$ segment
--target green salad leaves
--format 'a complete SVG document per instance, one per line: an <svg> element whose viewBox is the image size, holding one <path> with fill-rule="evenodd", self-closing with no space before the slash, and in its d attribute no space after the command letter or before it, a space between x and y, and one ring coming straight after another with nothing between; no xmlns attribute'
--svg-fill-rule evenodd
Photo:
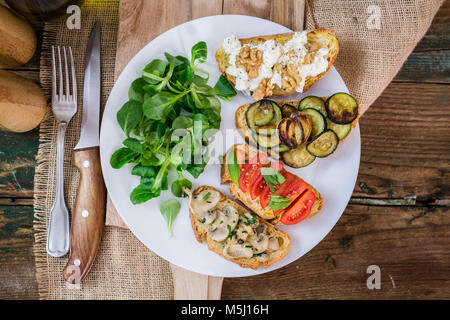
<svg viewBox="0 0 450 320"><path fill-rule="evenodd" d="M192 47L190 60L182 56L175 56L165 53L165 59L153 59L142 71L142 76L132 82L128 92L129 99L117 113L117 121L127 138L123 142L124 146L115 151L111 156L110 163L113 168L118 169L129 163L133 163L132 175L140 176L140 184L131 192L130 199L133 204L139 204L159 196L161 191L169 189L168 176L170 170L176 170L177 179L171 183L170 189L175 196L179 197L183 196L183 188L192 188L192 183L182 174L187 171L195 179L202 173L208 160L204 150L208 145L209 137L220 128L221 116L221 104L219 99L230 100L236 95L236 91L222 75L213 88L208 85L209 73L199 67L207 59L207 45L202 40Z"/></svg>

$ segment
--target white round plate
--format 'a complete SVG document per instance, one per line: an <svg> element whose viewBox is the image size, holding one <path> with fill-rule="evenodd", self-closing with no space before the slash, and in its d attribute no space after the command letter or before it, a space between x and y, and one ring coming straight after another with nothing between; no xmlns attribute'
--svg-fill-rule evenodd
<svg viewBox="0 0 450 320"><path fill-rule="evenodd" d="M100 144L101 160L104 178L111 199L122 219L139 240L158 255L176 265L197 273L223 277L237 277L257 275L283 267L304 255L322 240L331 230L342 214L350 198L356 181L360 158L360 134L358 125L332 155L324 159L316 159L310 166L300 169L286 168L315 187L324 197L324 206L320 213L312 218L293 226L279 226L291 236L291 248L285 257L268 268L255 270L243 268L224 259L208 249L206 243L201 244L196 241L189 219L188 200L184 198L180 199L182 205L181 210L173 225L173 238L169 237L166 223L159 210L161 203L174 197L170 191L164 191L159 198L152 199L144 204L134 205L129 200L130 193L139 183L138 177L130 175L132 165L128 165L118 170L112 169L109 163L110 157L115 150L121 147L125 136L116 120L116 113L128 99L127 93L132 81L139 77L143 68L153 59L163 57L164 51L174 55L182 55L190 58L191 47L200 40L206 41L208 49L208 58L206 63L200 66L210 72L210 85L215 83L220 75L213 55L225 37L234 34L239 38L289 32L290 30L273 22L249 16L231 15L222 15L202 18L182 24L164 33L146 45L129 63L121 74L112 90L106 105L102 120ZM336 70L332 67L327 74L307 92L302 95L327 96L336 92L348 92L347 88ZM220 175L219 164L210 164L197 180L186 173L186 177L193 181L193 188L203 185L211 185L230 197L227 185L220 185ZM231 102L222 101L222 117L221 130L228 128L235 129L234 116L236 109L241 105L252 101L251 97L239 93ZM226 148L230 147L234 142L228 140Z"/></svg>

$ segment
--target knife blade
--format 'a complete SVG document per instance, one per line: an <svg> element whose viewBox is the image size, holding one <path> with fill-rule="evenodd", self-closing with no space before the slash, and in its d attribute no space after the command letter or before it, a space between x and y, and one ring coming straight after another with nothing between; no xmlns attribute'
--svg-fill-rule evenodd
<svg viewBox="0 0 450 320"><path fill-rule="evenodd" d="M101 73L101 57L100 53L101 31L100 23L96 22L90 34L85 55L85 62L84 83L82 117L80 138L72 154L73 165L80 171L80 179L72 215L72 221L70 237L70 252L68 261L63 271L63 277L68 283L79 284L89 271L95 258L101 239L105 217L106 191L100 163L99 144Z"/></svg>

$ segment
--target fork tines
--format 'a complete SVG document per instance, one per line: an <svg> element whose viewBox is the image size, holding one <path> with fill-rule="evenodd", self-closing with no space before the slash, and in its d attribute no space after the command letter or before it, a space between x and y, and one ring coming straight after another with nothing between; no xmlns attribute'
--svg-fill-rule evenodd
<svg viewBox="0 0 450 320"><path fill-rule="evenodd" d="M67 47L68 49L68 54L64 45L61 50L60 46L52 46L52 96L53 106L55 102L77 102L77 90L76 77L73 56L71 47ZM69 72L71 75L72 89L70 90ZM67 55L69 54L70 66L70 73L69 71L69 67ZM61 51L63 52L64 59L62 62L61 56ZM64 61L64 76L63 73L63 63ZM58 83L57 78L60 78ZM65 91L62 90L65 86ZM54 57L57 56L57 59Z"/></svg>

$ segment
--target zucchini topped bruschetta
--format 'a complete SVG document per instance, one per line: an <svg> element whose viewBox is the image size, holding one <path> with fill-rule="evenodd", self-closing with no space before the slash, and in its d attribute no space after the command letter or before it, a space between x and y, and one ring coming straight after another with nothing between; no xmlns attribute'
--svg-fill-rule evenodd
<svg viewBox="0 0 450 320"><path fill-rule="evenodd" d="M284 232L277 229L271 224L257 217L214 188L207 186L201 186L192 192L188 190L189 197L190 219L197 240L202 244L205 238L210 249L228 260L238 264L242 267L256 269L262 264L267 267L284 257L288 252L290 245L290 237Z"/></svg>
<svg viewBox="0 0 450 320"><path fill-rule="evenodd" d="M357 122L359 113L359 105L355 98L346 93L340 92L324 98L309 95L301 100L284 100L274 101L265 99L239 107L235 115L235 123L242 136L251 144L262 148L271 156L276 159L282 159L284 163L292 167L298 168L306 166L313 162L318 157L326 157L332 154L338 146L348 135Z"/></svg>
<svg viewBox="0 0 450 320"><path fill-rule="evenodd" d="M226 38L216 52L216 58L219 69L237 89L249 95L251 94L256 102L264 97L283 96L306 91L328 71L336 58L339 50L338 42L333 32L326 29L318 29L310 31L305 31L240 39L233 35Z"/></svg>
<svg viewBox="0 0 450 320"><path fill-rule="evenodd" d="M273 224L281 223L288 225L295 224L311 217L318 213L322 209L323 200L319 192L306 182L297 176L285 170L281 162L269 162L268 157L265 153L260 153L255 149L246 144L237 144L230 148L224 158L221 175L221 184L229 183L229 190L234 197L262 218L268 220Z"/></svg>

